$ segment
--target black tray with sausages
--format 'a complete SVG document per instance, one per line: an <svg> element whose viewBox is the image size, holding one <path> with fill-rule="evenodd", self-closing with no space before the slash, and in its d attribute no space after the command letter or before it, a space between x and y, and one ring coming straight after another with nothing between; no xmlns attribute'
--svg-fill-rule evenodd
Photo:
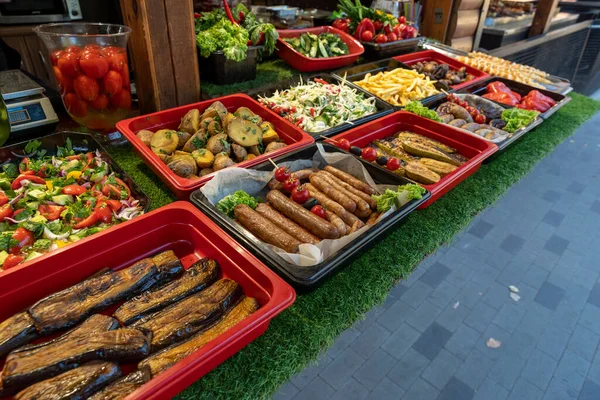
<svg viewBox="0 0 600 400"><path fill-rule="evenodd" d="M311 266L299 266L285 260L261 241L247 232L244 228L212 205L199 189L190 196L190 201L219 225L238 242L250 251L286 280L299 291L307 291L315 289L329 276L353 260L376 243L377 239L406 218L413 211L430 198L431 194L427 191L421 199L411 201L385 218L380 220L374 225L338 251L322 262ZM412 183L403 177L390 174L371 163L359 159L376 184L397 186ZM317 143L313 145L279 157L272 160L278 164L291 161L312 159L318 150ZM327 143L319 143L327 153L345 153L337 147ZM273 171L273 165L268 161L251 168L260 171Z"/></svg>

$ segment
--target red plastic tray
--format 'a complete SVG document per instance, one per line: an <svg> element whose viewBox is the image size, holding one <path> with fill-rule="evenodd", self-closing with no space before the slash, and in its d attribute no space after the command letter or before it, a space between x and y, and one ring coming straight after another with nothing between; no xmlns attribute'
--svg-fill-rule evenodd
<svg viewBox="0 0 600 400"><path fill-rule="evenodd" d="M360 55L364 53L364 48L361 43L350 35L340 30L330 26L323 26L319 27L291 30L278 30L279 36L276 47L277 55L293 68L301 72L311 72L335 69L350 65L355 62ZM299 36L303 33L311 33L317 35L327 32L337 34L347 45L349 49L349 54L335 57L323 58L313 58L307 57L296 51L293 47L282 40L284 38L290 38Z"/></svg>
<svg viewBox="0 0 600 400"><path fill-rule="evenodd" d="M452 69L457 70L463 67L466 67L466 72L474 76L473 80L451 86L452 89L457 90L471 85L477 82L487 79L489 75L470 66L462 63L452 58L433 50L424 51L407 54L394 57L393 58L410 66L418 62L431 61L448 64Z"/></svg>
<svg viewBox="0 0 600 400"><path fill-rule="evenodd" d="M269 158L273 158L313 143L314 139L308 134L263 106L249 96L241 94L235 94L157 112L124 120L117 123L117 128L132 144L136 152L153 171L170 189L178 198L187 200L192 192L202 186L212 178L214 173L195 179L189 179L178 176L166 166L152 150L138 139L135 134L142 129L154 131L161 129L177 129L181 119L189 110L196 108L203 111L216 101L221 101L228 110L232 112L238 108L244 106L260 116L264 120L272 123L280 137L288 146L279 150L236 164L237 167L243 168L259 164Z"/></svg>
<svg viewBox="0 0 600 400"><path fill-rule="evenodd" d="M237 281L242 287L246 295L256 298L262 306L259 310L219 337L160 374L130 395L126 399L160 399L171 398L220 364L263 333L267 328L271 319L294 302L296 294L291 287L230 237L207 217L187 202L176 202L130 221L122 224L113 230L99 233L93 237L92 242L82 241L24 268L16 268L0 278L0 321L31 305L41 298L79 282L107 266L117 270L158 252L171 249L182 259L185 269L200 258L209 257L219 261L223 276Z"/></svg>
<svg viewBox="0 0 600 400"><path fill-rule="evenodd" d="M419 207L419 209L426 208L473 173L478 170L484 160L489 157L499 149L496 145L481 138L469 135L449 125L442 124L404 111L399 111L340 134L325 141L333 143L337 140L344 138L350 141L352 146L365 147L374 140L390 136L400 131L405 130L413 132L441 142L455 148L461 154L470 160L450 174L442 178L438 183L430 185L420 184L431 192L432 196L428 201ZM380 167L391 174L387 169Z"/></svg>

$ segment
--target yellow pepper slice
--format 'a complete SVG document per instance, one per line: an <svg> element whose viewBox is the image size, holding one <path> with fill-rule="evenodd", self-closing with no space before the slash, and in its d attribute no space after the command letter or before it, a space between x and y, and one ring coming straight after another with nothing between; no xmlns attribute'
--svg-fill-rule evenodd
<svg viewBox="0 0 600 400"><path fill-rule="evenodd" d="M51 180L46 180L46 185L48 189L48 190L52 190L53 188L53 184Z"/></svg>
<svg viewBox="0 0 600 400"><path fill-rule="evenodd" d="M71 171L66 175L66 179L68 179L72 177L75 179L79 179L81 177L82 171Z"/></svg>

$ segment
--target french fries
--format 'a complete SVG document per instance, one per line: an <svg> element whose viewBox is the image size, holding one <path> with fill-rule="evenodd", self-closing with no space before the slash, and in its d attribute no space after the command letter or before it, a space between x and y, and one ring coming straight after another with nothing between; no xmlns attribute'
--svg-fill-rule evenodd
<svg viewBox="0 0 600 400"><path fill-rule="evenodd" d="M414 100L421 100L432 95L440 93L434 86L435 81L424 75L414 70L410 70L399 68L390 71L380 72L374 75L368 74L362 80L354 82L357 85L393 105L399 106L403 106Z"/></svg>

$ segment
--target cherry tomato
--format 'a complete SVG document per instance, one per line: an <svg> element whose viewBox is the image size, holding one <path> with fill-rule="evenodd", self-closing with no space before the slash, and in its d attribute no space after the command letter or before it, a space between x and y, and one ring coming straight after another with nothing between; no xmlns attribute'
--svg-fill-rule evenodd
<svg viewBox="0 0 600 400"><path fill-rule="evenodd" d="M67 53L72 53L76 54L80 52L81 50L82 49L77 46L71 46L65 49L66 54Z"/></svg>
<svg viewBox="0 0 600 400"><path fill-rule="evenodd" d="M74 184L63 187L62 192L64 194L78 196L86 192L87 190L86 188L76 184Z"/></svg>
<svg viewBox="0 0 600 400"><path fill-rule="evenodd" d="M115 211L119 210L122 206L123 205L120 201L116 200L109 199L105 200L105 201L113 211Z"/></svg>
<svg viewBox="0 0 600 400"><path fill-rule="evenodd" d="M31 182L39 184L43 184L45 185L46 183L44 179L34 175L25 174L21 174L12 182L11 187L14 190L18 189L22 186L22 182L23 180L27 180Z"/></svg>
<svg viewBox="0 0 600 400"><path fill-rule="evenodd" d="M126 183L119 178L115 178L117 185L110 184L106 183L102 190L102 194L106 196L113 196L120 199L121 194L121 190L125 190L127 194L127 198L131 196L131 192Z"/></svg>
<svg viewBox="0 0 600 400"><path fill-rule="evenodd" d="M384 23L383 26L383 30L386 35L390 34L391 33L393 28L392 28L391 24L387 23Z"/></svg>
<svg viewBox="0 0 600 400"><path fill-rule="evenodd" d="M113 95L110 99L110 103L115 107L118 108L126 109L130 109L132 101L130 92L126 89L122 89L122 90Z"/></svg>
<svg viewBox="0 0 600 400"><path fill-rule="evenodd" d="M4 192L0 192L0 206L2 206L10 201L9 200L9 199Z"/></svg>
<svg viewBox="0 0 600 400"><path fill-rule="evenodd" d="M100 49L100 53L105 57L107 57L111 56L116 53L121 51L123 51L118 48L113 46L108 46Z"/></svg>
<svg viewBox="0 0 600 400"><path fill-rule="evenodd" d="M58 60L57 65L63 75L69 77L73 78L77 77L80 73L78 54L72 53L63 53L61 57Z"/></svg>
<svg viewBox="0 0 600 400"><path fill-rule="evenodd" d="M373 22L374 26L376 32L380 31L382 29L383 25L382 21L381 21L378 20Z"/></svg>
<svg viewBox="0 0 600 400"><path fill-rule="evenodd" d="M298 178L294 177L291 177L283 183L283 188L285 192L291 193L294 189L300 185L300 182Z"/></svg>
<svg viewBox="0 0 600 400"><path fill-rule="evenodd" d="M310 211L314 214L321 218L326 219L327 217L327 211L320 205L316 205L312 207Z"/></svg>
<svg viewBox="0 0 600 400"><path fill-rule="evenodd" d="M123 85L122 76L118 72L110 70L102 80L103 92L109 96L111 96L121 91Z"/></svg>
<svg viewBox="0 0 600 400"><path fill-rule="evenodd" d="M371 162L376 160L377 156L377 152L374 148L370 147L364 147L366 148L362 149L361 157L366 160Z"/></svg>
<svg viewBox="0 0 600 400"><path fill-rule="evenodd" d="M280 182L283 182L289 179L291 175L289 168L285 167L280 167L276 169L275 174L275 179Z"/></svg>
<svg viewBox="0 0 600 400"><path fill-rule="evenodd" d="M344 150L349 151L351 144L348 139L340 139L336 143L338 147Z"/></svg>
<svg viewBox="0 0 600 400"><path fill-rule="evenodd" d="M466 109L468 106L469 108L469 104L465 101L460 100L458 104L462 107Z"/></svg>
<svg viewBox="0 0 600 400"><path fill-rule="evenodd" d="M468 107L464 107L470 114L474 114L472 113L477 112L477 109L471 106L466 106Z"/></svg>
<svg viewBox="0 0 600 400"><path fill-rule="evenodd" d="M101 94L94 100L89 102L89 106L93 108L98 110L102 110L108 108L109 102L109 100L107 96L103 94Z"/></svg>
<svg viewBox="0 0 600 400"><path fill-rule="evenodd" d="M62 78L62 84L60 87L61 94L65 95L63 94L71 93L74 91L73 86L73 79L69 77L63 75Z"/></svg>
<svg viewBox="0 0 600 400"><path fill-rule="evenodd" d="M99 53L86 53L80 57L79 63L82 71L87 75L92 78L97 79L104 77L109 70L109 63L105 58L101 57Z"/></svg>
<svg viewBox="0 0 600 400"><path fill-rule="evenodd" d="M53 66L57 66L58 60L62 56L63 52L62 50L58 50L53 52L50 54L50 59Z"/></svg>
<svg viewBox="0 0 600 400"><path fill-rule="evenodd" d="M400 165L400 161L398 158L392 157L393 158L389 158L386 164L386 168L390 170L390 171L394 171L400 168L401 164Z"/></svg>
<svg viewBox="0 0 600 400"><path fill-rule="evenodd" d="M11 217L13 215L13 211L11 205L7 203L0 207L0 221L5 221L3 220L7 217Z"/></svg>
<svg viewBox="0 0 600 400"><path fill-rule="evenodd" d="M376 35L374 39L375 42L381 44L386 43L388 40L387 36L385 34L381 33L377 35Z"/></svg>
<svg viewBox="0 0 600 400"><path fill-rule="evenodd" d="M24 256L21 256L10 254L5 258L3 265L2 263L2 269L6 270L16 266L25 260Z"/></svg>
<svg viewBox="0 0 600 400"><path fill-rule="evenodd" d="M67 111L76 117L85 117L88 112L88 107L86 102L81 99L74 93L67 93L64 97L64 101Z"/></svg>
<svg viewBox="0 0 600 400"><path fill-rule="evenodd" d="M98 221L99 217L97 213L96 212L92 212L88 217L75 224L74 227L76 229L80 229L92 226L93 225Z"/></svg>
<svg viewBox="0 0 600 400"><path fill-rule="evenodd" d="M94 50L99 52L103 49L102 48L100 45L96 44L88 44L84 46L84 51L89 50Z"/></svg>
<svg viewBox="0 0 600 400"><path fill-rule="evenodd" d="M75 92L78 96L80 98L84 100L89 101L95 100L98 96L100 90L97 80L85 75L81 75L74 79L74 86Z"/></svg>
<svg viewBox="0 0 600 400"><path fill-rule="evenodd" d="M371 42L373 39L374 34L370 31L366 30L361 34L361 40L367 42Z"/></svg>
<svg viewBox="0 0 600 400"><path fill-rule="evenodd" d="M22 228L17 228L12 235L12 238L16 240L18 243L17 245L9 249L10 254L18 254L23 247L27 246L32 245L34 241L34 237L33 233L26 229Z"/></svg>
<svg viewBox="0 0 600 400"><path fill-rule="evenodd" d="M111 223L112 221L113 216L112 211L110 207L107 203L103 202L95 206L94 213L97 214L99 220L104 223Z"/></svg>
<svg viewBox="0 0 600 400"><path fill-rule="evenodd" d="M125 68L122 74L123 88L127 90L128 91L130 91L130 76L128 68Z"/></svg>
<svg viewBox="0 0 600 400"><path fill-rule="evenodd" d="M127 65L125 56L123 52L119 52L115 53L109 57L109 64L110 70L117 71L115 72L121 73L123 72Z"/></svg>
<svg viewBox="0 0 600 400"><path fill-rule="evenodd" d="M480 114L475 117L475 122L481 124L485 124L486 122L486 117L482 114Z"/></svg>
<svg viewBox="0 0 600 400"><path fill-rule="evenodd" d="M406 17L404 16L400 16L398 19L399 23L402 24L406 24Z"/></svg>
<svg viewBox="0 0 600 400"><path fill-rule="evenodd" d="M402 39L401 34L401 28L400 30L401 25L400 24L393 26L393 33L395 33L397 38L398 39Z"/></svg>
<svg viewBox="0 0 600 400"><path fill-rule="evenodd" d="M310 194L308 190L304 186L300 185L301 186L298 186L292 190L291 195L292 200L299 204L304 204L310 198Z"/></svg>
<svg viewBox="0 0 600 400"><path fill-rule="evenodd" d="M391 42L399 40L398 39L398 37L393 31L388 34L387 35L388 41Z"/></svg>
<svg viewBox="0 0 600 400"><path fill-rule="evenodd" d="M63 77L62 73L58 67L54 65L53 70L54 74L56 78L58 86L61 87L62 87L63 81Z"/></svg>
<svg viewBox="0 0 600 400"><path fill-rule="evenodd" d="M65 207L64 206L52 205L41 204L38 206L38 210L42 216L46 218L49 221L53 221L59 218L62 211L64 211Z"/></svg>

